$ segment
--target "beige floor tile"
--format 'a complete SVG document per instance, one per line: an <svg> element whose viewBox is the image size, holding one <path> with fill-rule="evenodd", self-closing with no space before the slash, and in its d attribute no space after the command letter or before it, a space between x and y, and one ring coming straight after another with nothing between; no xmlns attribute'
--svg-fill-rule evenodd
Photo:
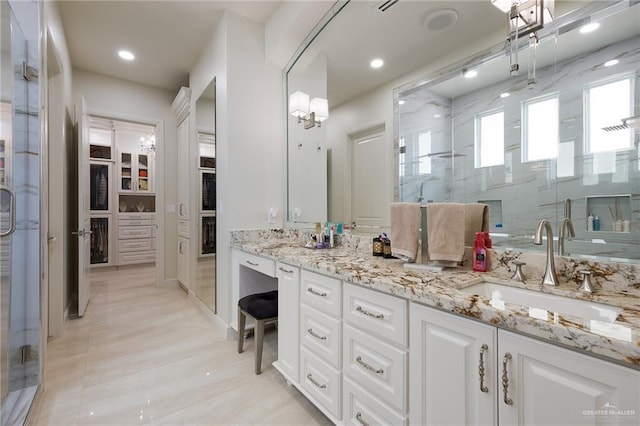
<svg viewBox="0 0 640 426"><path fill-rule="evenodd" d="M36 425L137 425L146 424L183 425L307 425L330 424L329 420L293 387L288 385L271 364L277 357L277 330L266 332L263 358L263 374L254 375L254 338L245 339L244 353L237 354L237 341L226 341L226 331L210 321L198 310L181 289L173 288L157 289L154 284L154 268L144 267L92 273L91 300L86 314L83 318L67 322L65 336L48 341L45 390L37 418L31 422Z"/></svg>

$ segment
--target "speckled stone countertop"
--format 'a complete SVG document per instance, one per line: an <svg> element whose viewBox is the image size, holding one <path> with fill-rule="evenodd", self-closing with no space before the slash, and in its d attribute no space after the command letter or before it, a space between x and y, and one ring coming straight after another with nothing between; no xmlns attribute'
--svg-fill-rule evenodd
<svg viewBox="0 0 640 426"><path fill-rule="evenodd" d="M640 370L640 264L606 263L555 256L556 268L560 284L555 287L541 285L541 279L545 262L544 254L490 250L490 271L486 273L475 272L464 266L439 272L406 270L401 260L376 257L371 254L370 238L352 237L344 238L340 247L321 250L305 248L298 231L233 231L230 245L240 250L334 277L345 282L365 287L478 320L506 329L580 350ZM523 306L519 304L492 304L489 298L460 290L486 280L501 284L577 299L581 299L623 308L614 321L569 316L561 312L545 311L543 306ZM590 270L594 273L595 293L589 294L578 291L581 279L580 270ZM525 284L511 280L515 260L524 261Z"/></svg>

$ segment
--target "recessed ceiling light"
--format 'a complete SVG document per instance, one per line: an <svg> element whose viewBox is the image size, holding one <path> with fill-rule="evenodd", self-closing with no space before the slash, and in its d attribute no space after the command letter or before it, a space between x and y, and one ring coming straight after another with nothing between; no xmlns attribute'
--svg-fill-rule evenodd
<svg viewBox="0 0 640 426"><path fill-rule="evenodd" d="M467 78L472 78L477 76L478 75L477 71L473 70L465 70L463 73L464 77Z"/></svg>
<svg viewBox="0 0 640 426"><path fill-rule="evenodd" d="M405 101L403 100L399 100L399 105L404 105L405 103Z"/></svg>
<svg viewBox="0 0 640 426"><path fill-rule="evenodd" d="M619 60L615 59L611 60L610 60L604 63L604 66L607 67L613 66L618 64L619 62Z"/></svg>
<svg viewBox="0 0 640 426"><path fill-rule="evenodd" d="M384 65L384 61L381 59L378 58L374 59L370 62L370 66L373 68L379 68L383 66Z"/></svg>
<svg viewBox="0 0 640 426"><path fill-rule="evenodd" d="M436 118L440 118L441 116L441 114L434 114L433 117Z"/></svg>
<svg viewBox="0 0 640 426"><path fill-rule="evenodd" d="M595 22L584 25L579 29L580 33L584 33L583 34L592 32L599 28L600 24L601 23Z"/></svg>
<svg viewBox="0 0 640 426"><path fill-rule="evenodd" d="M135 58L134 54L129 51L125 50L120 50L118 53L119 57L125 60L131 61L131 60L135 59Z"/></svg>
<svg viewBox="0 0 640 426"><path fill-rule="evenodd" d="M510 96L510 93L508 92L503 92L500 96L501 98L505 98Z"/></svg>

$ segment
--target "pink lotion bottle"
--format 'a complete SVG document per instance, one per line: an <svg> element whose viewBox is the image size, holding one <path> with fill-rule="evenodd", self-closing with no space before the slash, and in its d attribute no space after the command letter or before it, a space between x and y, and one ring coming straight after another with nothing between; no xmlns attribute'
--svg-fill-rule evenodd
<svg viewBox="0 0 640 426"><path fill-rule="evenodd" d="M485 245L485 238L483 232L477 232L473 250L473 270L480 272L487 272L487 249Z"/></svg>

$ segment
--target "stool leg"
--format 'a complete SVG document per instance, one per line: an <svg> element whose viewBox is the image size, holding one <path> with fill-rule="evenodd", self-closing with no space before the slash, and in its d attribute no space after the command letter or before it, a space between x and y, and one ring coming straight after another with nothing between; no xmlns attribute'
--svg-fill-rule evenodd
<svg viewBox="0 0 640 426"><path fill-rule="evenodd" d="M255 360L256 362L255 369L256 375L261 374L261 367L263 347L264 329L264 320L256 320L255 329L256 354Z"/></svg>
<svg viewBox="0 0 640 426"><path fill-rule="evenodd" d="M246 317L242 311L240 307L238 307L238 353L242 353L243 352L243 348L245 329L245 323Z"/></svg>

